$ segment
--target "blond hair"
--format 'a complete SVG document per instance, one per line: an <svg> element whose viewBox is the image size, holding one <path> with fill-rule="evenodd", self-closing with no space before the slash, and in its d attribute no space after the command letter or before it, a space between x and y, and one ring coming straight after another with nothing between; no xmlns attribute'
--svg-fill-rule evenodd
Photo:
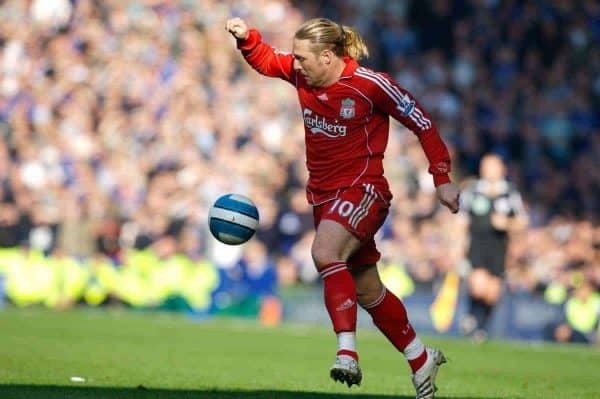
<svg viewBox="0 0 600 399"><path fill-rule="evenodd" d="M300 26L296 32L294 38L301 40L309 40L313 46L314 52L319 52L325 49L330 49L338 56L348 56L356 60L368 57L369 55L368 49L361 35L354 28L347 26L338 24L326 18L315 18L307 21Z"/></svg>

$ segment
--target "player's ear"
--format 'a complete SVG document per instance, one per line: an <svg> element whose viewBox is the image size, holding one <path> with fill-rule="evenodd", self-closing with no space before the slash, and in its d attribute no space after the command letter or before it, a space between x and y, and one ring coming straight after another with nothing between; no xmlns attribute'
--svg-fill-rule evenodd
<svg viewBox="0 0 600 399"><path fill-rule="evenodd" d="M320 58L321 56L321 61L326 65L332 64L331 63L333 54L331 50L327 49L326 49L322 51L321 50Z"/></svg>

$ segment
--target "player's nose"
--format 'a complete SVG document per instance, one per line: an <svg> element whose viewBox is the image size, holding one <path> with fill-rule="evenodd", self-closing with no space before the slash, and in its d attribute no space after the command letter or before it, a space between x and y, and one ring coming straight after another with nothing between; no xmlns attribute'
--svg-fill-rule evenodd
<svg viewBox="0 0 600 399"><path fill-rule="evenodd" d="M302 69L302 68L299 61L295 59L294 58L293 65L293 69L297 71L301 71Z"/></svg>

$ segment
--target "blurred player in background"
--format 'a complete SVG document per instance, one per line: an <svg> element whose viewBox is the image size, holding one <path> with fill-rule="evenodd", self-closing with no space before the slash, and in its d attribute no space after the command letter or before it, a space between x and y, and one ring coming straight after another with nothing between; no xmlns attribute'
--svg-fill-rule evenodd
<svg viewBox="0 0 600 399"><path fill-rule="evenodd" d="M510 231L524 229L528 222L521 195L506 179L506 167L503 161L497 154L487 154L480 161L480 177L468 185L463 192L462 201L463 208L468 211L470 220L469 230L470 242L468 257L472 268L468 282L470 299L469 318L462 323L464 332L479 340L486 338L488 333L490 316L502 293L505 261Z"/></svg>
<svg viewBox="0 0 600 399"><path fill-rule="evenodd" d="M431 119L411 95L388 76L360 66L357 61L369 54L361 35L350 27L340 25L328 19L312 19L301 25L294 36L292 53L281 52L264 43L259 32L249 28L243 19L234 18L227 21L226 28L237 40L237 45L247 62L261 74L282 79L292 84L297 90L305 127L306 156L309 175L307 198L312 205L316 234L312 247L312 257L323 279L325 304L338 339L338 351L329 375L335 380L350 385L361 383L362 375L359 365L355 339L357 316L357 303L370 313L375 324L399 351L403 352L413 372L412 379L419 399L434 397L437 369L446 360L440 350L423 346L411 325L404 304L382 285L376 266L380 256L373 237L386 218L392 196L383 173L382 161L389 135L389 116L395 118L416 134L429 161L439 200L455 214L458 210L458 187L449 179L450 159L447 149Z"/></svg>

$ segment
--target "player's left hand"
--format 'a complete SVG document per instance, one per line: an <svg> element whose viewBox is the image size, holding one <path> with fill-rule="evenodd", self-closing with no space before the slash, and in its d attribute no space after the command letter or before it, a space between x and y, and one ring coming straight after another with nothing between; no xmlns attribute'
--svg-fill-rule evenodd
<svg viewBox="0 0 600 399"><path fill-rule="evenodd" d="M449 183L441 184L436 188L437 196L441 204L445 206L453 213L457 213L459 209L459 197L460 193L457 185L451 182Z"/></svg>

